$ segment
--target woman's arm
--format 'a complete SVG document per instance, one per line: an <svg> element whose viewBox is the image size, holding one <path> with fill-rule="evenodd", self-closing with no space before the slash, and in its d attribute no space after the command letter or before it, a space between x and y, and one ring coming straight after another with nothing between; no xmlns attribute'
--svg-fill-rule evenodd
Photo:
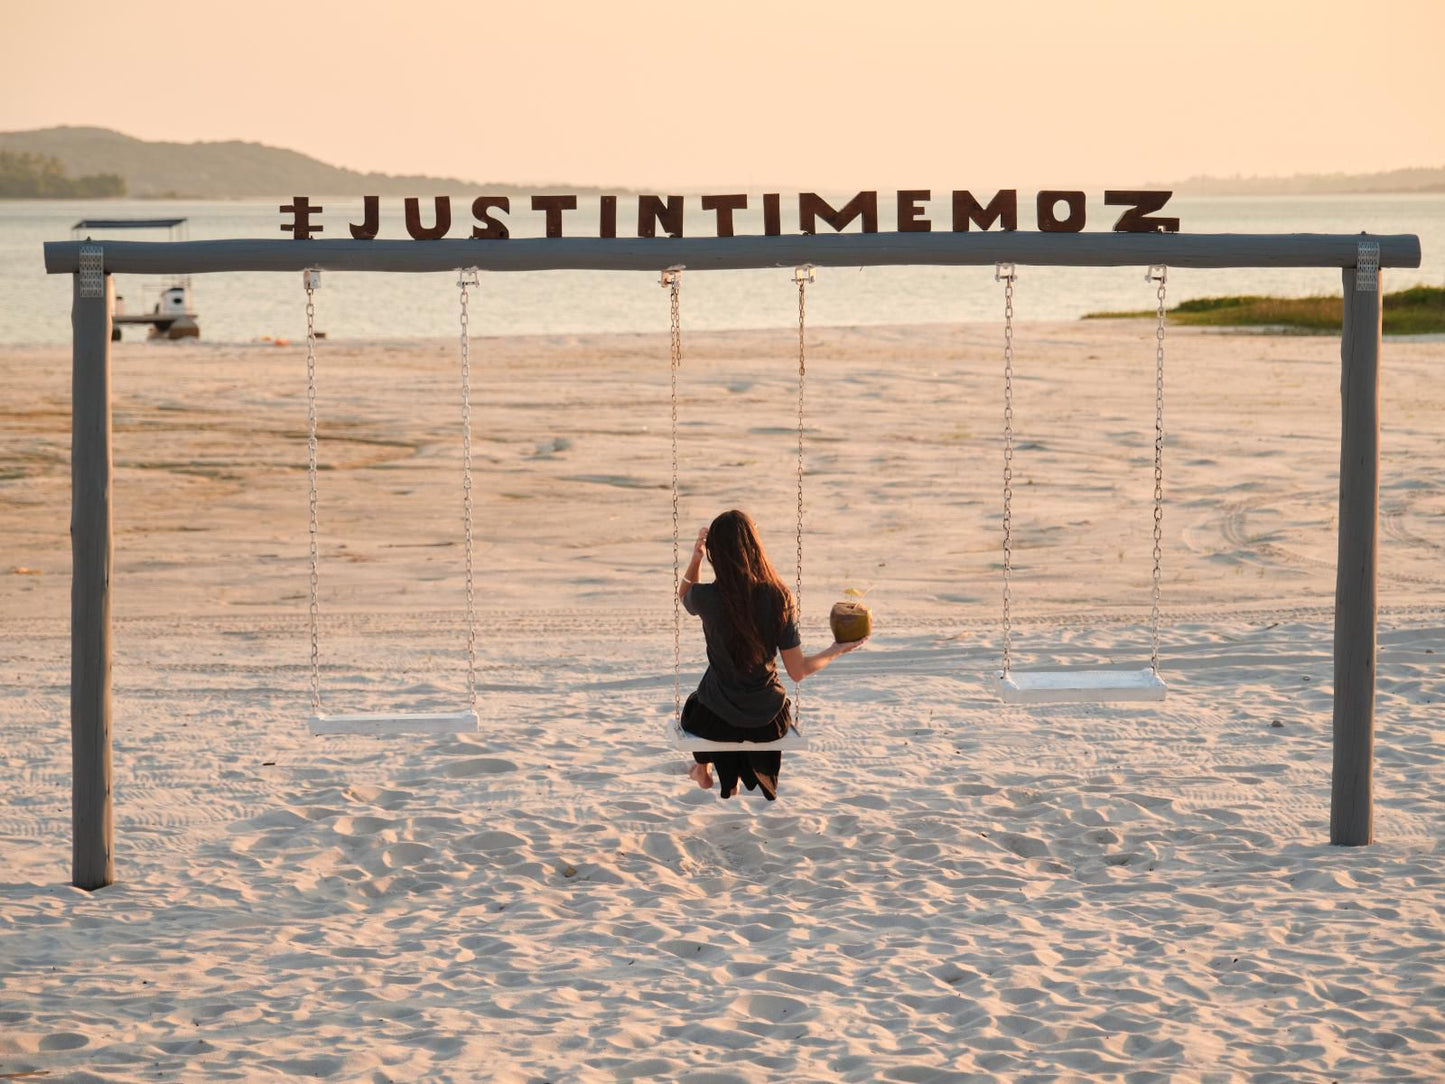
<svg viewBox="0 0 1445 1084"><path fill-rule="evenodd" d="M685 597L693 585L697 583L700 572L700 567L705 551L707 528L703 527L699 531L690 562L678 585L678 595L680 599Z"/></svg>
<svg viewBox="0 0 1445 1084"><path fill-rule="evenodd" d="M836 642L823 650L811 656L804 655L801 646L785 649L781 652L784 663L790 678L795 682L800 682L809 676L823 669L835 658L862 646L866 641L866 636L863 640L847 643Z"/></svg>

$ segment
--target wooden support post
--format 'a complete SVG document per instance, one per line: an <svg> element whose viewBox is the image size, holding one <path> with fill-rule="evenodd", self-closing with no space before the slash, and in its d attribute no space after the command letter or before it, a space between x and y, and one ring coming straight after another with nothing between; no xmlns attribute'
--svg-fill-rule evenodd
<svg viewBox="0 0 1445 1084"><path fill-rule="evenodd" d="M73 885L92 891L114 882L111 733L112 721L111 665L112 485L111 338L114 290L110 274L82 273L74 275L72 426L72 643L71 678Z"/></svg>
<svg viewBox="0 0 1445 1084"><path fill-rule="evenodd" d="M1344 299L1341 401L1342 432L1334 643L1333 758L1330 833L1331 844L1353 846L1372 843L1372 773L1376 647L1379 478L1379 363L1382 335L1382 274L1377 274L1371 289L1357 289L1357 270L1348 267L1342 271Z"/></svg>

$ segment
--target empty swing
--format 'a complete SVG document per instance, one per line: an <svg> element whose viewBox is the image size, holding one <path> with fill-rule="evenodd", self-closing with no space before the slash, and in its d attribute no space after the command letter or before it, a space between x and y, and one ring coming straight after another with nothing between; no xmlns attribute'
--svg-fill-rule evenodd
<svg viewBox="0 0 1445 1084"><path fill-rule="evenodd" d="M671 484L673 545L674 703L672 722L667 726L667 736L676 749L686 752L751 752L807 749L809 744L798 726L801 714L800 685L793 683L793 716L787 733L780 739L770 742L722 742L696 737L683 729L681 723L682 702L680 692L681 627L679 505L678 461L678 373L681 365L680 286L683 267L665 269L661 277L661 285L670 289L671 331ZM805 265L793 270L798 293L797 445L796 502L796 567L795 598L800 614L803 567L804 461L804 395L806 371L805 331L806 286L814 281L813 266Z"/></svg>
<svg viewBox="0 0 1445 1084"><path fill-rule="evenodd" d="M319 287L320 272L312 269L303 273L306 293L310 571L309 605L311 714L307 722L312 735L358 734L378 736L405 733L445 734L477 731L476 630L473 548L469 348L469 287L479 284L476 268L459 270L462 453L466 620L467 624L467 691L469 707L459 711L437 712L400 712L357 714L323 714L320 687L319 638L319 556L318 537L316 337L314 326L314 292Z"/></svg>
<svg viewBox="0 0 1445 1084"><path fill-rule="evenodd" d="M1157 293L1152 596L1150 621L1151 651L1149 667L1132 670L1071 669L1042 671L1012 669L1011 584L1012 560L1011 514L1013 441L1012 421L1013 331L1013 292L1016 272L1013 264L1002 263L997 265L995 279L1005 283L1003 538L1003 642L1002 667L992 675L995 688L1004 703L1027 704L1165 700L1167 688L1159 674L1159 607L1161 578L1163 487L1162 462L1163 440L1163 383L1166 267L1159 265L1150 266L1145 280L1157 283Z"/></svg>

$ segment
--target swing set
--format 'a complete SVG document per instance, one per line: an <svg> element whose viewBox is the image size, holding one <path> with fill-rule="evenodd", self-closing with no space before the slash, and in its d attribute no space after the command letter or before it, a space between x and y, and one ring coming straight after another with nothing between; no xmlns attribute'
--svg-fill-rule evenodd
<svg viewBox="0 0 1445 1084"><path fill-rule="evenodd" d="M1004 282L1003 543L1003 640L1001 669L992 674L992 684L1003 703L1022 704L1164 700L1167 689L1159 673L1159 610L1161 579L1163 498L1163 385L1166 267L1151 265L1145 280L1157 283L1152 599L1150 621L1151 649L1149 667L1138 670L1091 669L1015 670L1012 665L1012 595L1013 333L1015 266L998 264L994 280ZM466 601L468 707L450 712L397 712L327 715L322 712L319 639L320 633L315 292L320 282L320 271L305 270L308 428L309 536L310 732L315 735L359 734L458 733L478 730L470 402L469 290L480 282L476 268L458 270L462 417L462 480ZM718 742L691 735L681 725L681 639L678 414L678 379L682 361L680 299L684 266L672 266L661 272L660 284L670 292L670 414L673 581L673 715L666 734L674 747L685 752L800 750L809 746L801 728L801 688L793 685L793 720L785 737L771 742ZM813 265L794 269L798 313L796 523L795 599L801 611L803 578L806 344L806 289L816 279Z"/></svg>
<svg viewBox="0 0 1445 1084"><path fill-rule="evenodd" d="M670 289L674 586L678 584L677 380L681 362L680 285L683 270L793 267L798 296L797 596L802 594L804 478L805 300L814 267L901 265L993 266L1004 287L1003 654L993 682L1004 702L1160 700L1167 692L1159 673L1159 601L1162 555L1164 298L1166 267L1331 267L1341 269L1345 298L1339 555L1335 615L1334 753L1330 842L1353 846L1370 843L1378 514L1378 371L1381 336L1381 267L1419 267L1421 246L1414 235L1233 235L964 232L644 239L546 238L512 240L354 241L47 242L46 272L73 276L72 633L73 884L91 890L114 882L111 782L111 573L113 564L110 357L115 273L183 275L235 271L302 272L306 293L312 730L317 733L469 730L478 727L473 549L468 302L479 272L560 269L652 271ZM466 583L468 705L451 712L372 715L324 714L320 687L315 296L320 271L452 271L459 269L463 522ZM1013 292L1017 266L1145 266L1157 288L1154 532L1149 666L1136 671L1025 671L1012 668L1012 463ZM674 602L674 742L684 749L727 750L732 743L704 743L680 732L680 614ZM805 747L801 733L792 730L781 743L741 743L743 749Z"/></svg>

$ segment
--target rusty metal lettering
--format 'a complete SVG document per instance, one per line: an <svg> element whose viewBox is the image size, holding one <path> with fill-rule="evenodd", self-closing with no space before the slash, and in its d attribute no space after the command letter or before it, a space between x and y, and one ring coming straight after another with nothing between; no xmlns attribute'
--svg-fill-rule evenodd
<svg viewBox="0 0 1445 1084"><path fill-rule="evenodd" d="M684 205L684 197L670 195L665 198L651 195L640 195L638 199L637 234L638 238L651 238L656 236L656 227L660 225L669 237L683 237Z"/></svg>
<svg viewBox="0 0 1445 1084"><path fill-rule="evenodd" d="M545 237L556 238L563 236L562 212L566 210L575 210L577 206L577 197L573 195L532 196L531 209L545 211Z"/></svg>
<svg viewBox="0 0 1445 1084"><path fill-rule="evenodd" d="M425 227L420 222L419 198L409 197L404 200L406 227L409 235L415 240L433 240L445 237L451 226L451 209L449 196L433 197L435 221L433 226Z"/></svg>
<svg viewBox="0 0 1445 1084"><path fill-rule="evenodd" d="M704 211L716 211L716 237L731 237L735 235L733 217L733 211L748 208L748 197L744 194L730 194L726 195L705 195L701 197L701 206Z"/></svg>
<svg viewBox="0 0 1445 1084"><path fill-rule="evenodd" d="M1017 227L1017 190L999 190L986 206L981 206L969 190L955 190L952 194L952 231L957 232L968 232L972 225L986 231L994 222L999 222L1005 231L1015 231Z"/></svg>
<svg viewBox="0 0 1445 1084"><path fill-rule="evenodd" d="M473 202L471 207L472 215L479 225L474 225L471 230L471 236L476 239L509 239L509 229L506 223L493 216L490 212L495 209L503 213L510 213L510 198L505 196L479 196Z"/></svg>
<svg viewBox="0 0 1445 1084"><path fill-rule="evenodd" d="M768 193L763 195L764 215L764 232L766 236L780 236L781 230L780 193Z"/></svg>
<svg viewBox="0 0 1445 1084"><path fill-rule="evenodd" d="M374 196L363 196L364 219L362 225L349 224L349 228L352 238L360 240L372 240L377 237L379 230L379 196Z"/></svg>
<svg viewBox="0 0 1445 1084"><path fill-rule="evenodd" d="M311 206L308 196L295 196L292 203L278 207L281 213L293 215L292 222L280 224L281 232L291 232L294 240L308 239L314 234L324 232L324 227L318 223L312 223L311 217L325 211L323 206Z"/></svg>
<svg viewBox="0 0 1445 1084"><path fill-rule="evenodd" d="M919 204L931 198L931 190L899 190L897 194L897 203L896 226L898 232L931 232L931 221L923 216L925 209Z"/></svg>
<svg viewBox="0 0 1445 1084"><path fill-rule="evenodd" d="M836 210L816 193L801 193L799 197L799 218L801 233L816 234L816 220L820 218L835 230L840 232L855 219L862 217L862 233L876 233L878 219L876 191L866 191L858 193L840 209Z"/></svg>
<svg viewBox="0 0 1445 1084"><path fill-rule="evenodd" d="M797 195L800 232L809 235L817 233L819 219L837 233L853 227L866 234L879 232L878 192L861 190L837 209L815 191ZM1125 208L1111 228L1118 233L1178 233L1181 219L1157 214L1172 199L1172 190L1103 190L1104 205ZM1005 189L996 191L985 205L968 190L951 190L951 231L1018 230L1018 190ZM1087 193L1077 190L1041 190L1036 193L1037 228L1044 232L1080 232L1086 228ZM684 237L685 196L644 194L637 197L637 237ZM472 239L508 239L510 196L478 196L472 202ZM928 206L933 197L930 189L900 189L896 191L896 232L932 232L933 225ZM406 230L412 239L431 240L447 237L452 224L451 198L435 196L433 225L422 225L419 198L404 199ZM751 197L744 193L700 195L701 211L713 213L716 237L729 239L737 234L737 212L749 209ZM288 218L279 228L299 241L325 232L319 217L325 209L304 196L296 196L278 209ZM531 195L531 209L545 214L545 237L560 238L564 232L564 212L578 209L578 195ZM380 196L362 196L363 221L347 223L352 239L376 240L381 228ZM598 196L598 237L617 238L618 195ZM782 236L780 192L762 194L763 234L767 236Z"/></svg>
<svg viewBox="0 0 1445 1084"><path fill-rule="evenodd" d="M1125 211L1112 227L1115 232L1171 233L1179 232L1180 220L1176 217L1151 217L1152 212L1162 209L1172 196L1172 191L1154 190L1106 190L1104 194L1105 206L1128 206L1129 210Z"/></svg>
<svg viewBox="0 0 1445 1084"><path fill-rule="evenodd" d="M1084 192L1069 190L1045 190L1038 193L1036 202L1038 227L1042 232L1081 232L1086 224L1086 198ZM1056 217L1056 205L1063 201L1069 209L1065 218Z"/></svg>

